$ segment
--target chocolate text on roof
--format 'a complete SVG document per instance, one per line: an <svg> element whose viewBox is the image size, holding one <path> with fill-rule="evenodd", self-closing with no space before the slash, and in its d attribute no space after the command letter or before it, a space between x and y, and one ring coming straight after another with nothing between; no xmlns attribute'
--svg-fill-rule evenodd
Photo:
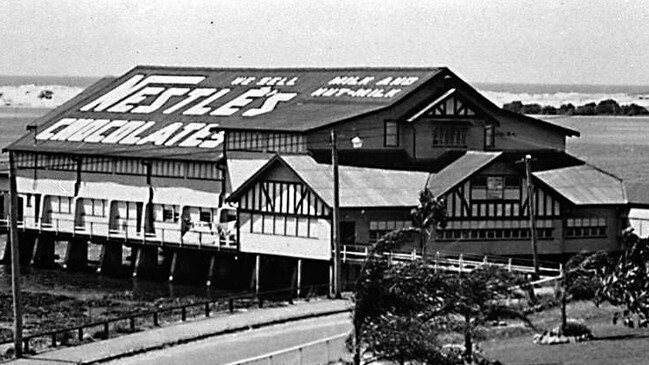
<svg viewBox="0 0 649 365"><path fill-rule="evenodd" d="M271 76L254 76L234 77L226 87L200 86L207 76L157 75L136 74L114 88L80 107L79 111L86 113L95 112L141 114L161 113L165 115L228 117L237 115L249 118L272 112L281 104L289 101L299 95L294 89L299 81L299 77ZM218 123L193 122L189 123L178 122L168 123L156 130L156 121L95 118L62 118L38 134L35 139L43 140L132 145L143 145L148 144L185 147L216 148L223 142L223 132L214 131ZM355 76L336 76L321 87L306 91L307 95L313 98L333 97L372 98L391 98L400 93L401 87L413 85L419 77L393 77Z"/></svg>

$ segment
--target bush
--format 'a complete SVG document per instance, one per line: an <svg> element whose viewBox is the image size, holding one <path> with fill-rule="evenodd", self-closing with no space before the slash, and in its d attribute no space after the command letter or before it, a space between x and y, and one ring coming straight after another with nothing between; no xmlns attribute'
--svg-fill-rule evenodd
<svg viewBox="0 0 649 365"><path fill-rule="evenodd" d="M591 300L595 297L599 284L596 278L590 277L576 277L572 285L569 290L573 300Z"/></svg>
<svg viewBox="0 0 649 365"><path fill-rule="evenodd" d="M591 337L592 334L589 328L585 324L578 322L574 320L569 320L566 325L563 332L563 336L570 336L575 337L584 336Z"/></svg>

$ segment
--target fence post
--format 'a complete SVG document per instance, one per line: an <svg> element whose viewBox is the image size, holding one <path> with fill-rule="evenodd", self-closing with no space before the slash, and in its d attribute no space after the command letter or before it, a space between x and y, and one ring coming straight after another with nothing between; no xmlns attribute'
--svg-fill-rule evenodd
<svg viewBox="0 0 649 365"><path fill-rule="evenodd" d="M413 248L412 252L411 256L412 254L411 260L414 261L416 260L416 250L417 249Z"/></svg>
<svg viewBox="0 0 649 365"><path fill-rule="evenodd" d="M463 254L460 254L459 259L459 270L461 274L463 272L464 262L463 258Z"/></svg>
<svg viewBox="0 0 649 365"><path fill-rule="evenodd" d="M483 264L487 265L488 263L488 257L485 255L483 259Z"/></svg>
<svg viewBox="0 0 649 365"><path fill-rule="evenodd" d="M346 262L347 254L347 245L343 245L342 256L343 254L342 261L344 263Z"/></svg>
<svg viewBox="0 0 649 365"><path fill-rule="evenodd" d="M186 307L183 306L181 309L181 321L186 321Z"/></svg>
<svg viewBox="0 0 649 365"><path fill-rule="evenodd" d="M159 322L158 313L156 310L154 313L153 311L153 318L154 326L159 326Z"/></svg>
<svg viewBox="0 0 649 365"><path fill-rule="evenodd" d="M136 318L132 317L129 319L129 323L131 332L135 332L135 319Z"/></svg>
<svg viewBox="0 0 649 365"><path fill-rule="evenodd" d="M57 347L56 338L56 332L55 332L51 334L51 346L53 347Z"/></svg>
<svg viewBox="0 0 649 365"><path fill-rule="evenodd" d="M510 258L509 257L508 262L507 268L508 272L511 272L512 270L512 259Z"/></svg>
<svg viewBox="0 0 649 365"><path fill-rule="evenodd" d="M80 327L78 330L78 337L79 341L83 341L83 327Z"/></svg>
<svg viewBox="0 0 649 365"><path fill-rule="evenodd" d="M440 255L439 251L436 251L435 257L434 270L436 274L438 272L439 264Z"/></svg>
<svg viewBox="0 0 649 365"><path fill-rule="evenodd" d="M210 315L210 303L208 302L209 303L205 303L205 317L209 317Z"/></svg>
<svg viewBox="0 0 649 365"><path fill-rule="evenodd" d="M325 341L327 355L326 356L327 362L325 363L329 364L331 362L330 357L330 340L326 340L326 343Z"/></svg>

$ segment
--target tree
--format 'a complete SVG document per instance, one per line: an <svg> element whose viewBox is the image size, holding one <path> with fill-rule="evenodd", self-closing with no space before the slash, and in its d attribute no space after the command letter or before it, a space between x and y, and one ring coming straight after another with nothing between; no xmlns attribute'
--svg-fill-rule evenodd
<svg viewBox="0 0 649 365"><path fill-rule="evenodd" d="M510 103L506 103L503 105L503 109L511 111L516 113L523 114L522 110L524 105L521 101L514 101Z"/></svg>
<svg viewBox="0 0 649 365"><path fill-rule="evenodd" d="M411 211L412 227L420 231L421 256L426 258L426 246L429 240L434 237L437 229L446 227L447 217L446 205L444 199L436 199L429 189L425 188L419 195L419 205Z"/></svg>
<svg viewBox="0 0 649 365"><path fill-rule="evenodd" d="M567 104L563 104L559 107L558 112L559 114L570 115L574 114L575 110L575 106L573 104L569 103Z"/></svg>
<svg viewBox="0 0 649 365"><path fill-rule="evenodd" d="M349 345L354 354L354 362L358 365L363 354L371 354L373 360L382 360L395 361L399 363L412 362L444 364L445 361L441 353L441 347L435 340L439 331L434 320L440 311L444 302L440 292L442 286L431 265L427 265L422 259L404 264L392 265L383 253L402 245L405 231L393 231L381 238L372 248L367 260L362 268L356 285L355 304L353 315L354 335Z"/></svg>
<svg viewBox="0 0 649 365"><path fill-rule="evenodd" d="M649 239L641 239L636 235L632 233L628 233L624 235L624 244L626 248L615 264L605 274L603 280L603 286L598 293L598 300L603 301L607 301L613 305L618 306L624 306L629 314L633 314L639 316L639 326L647 326L649 319Z"/></svg>
<svg viewBox="0 0 649 365"><path fill-rule="evenodd" d="M607 253L601 251L596 253L582 252L570 258L563 270L562 276L558 283L555 293L561 304L561 334L566 334L567 324L567 303L573 299L596 299L597 292L601 286L600 279L605 273L610 264L610 258Z"/></svg>
<svg viewBox="0 0 649 365"><path fill-rule="evenodd" d="M598 115L620 115L621 108L615 100L611 99L607 99L599 102L596 107L594 112Z"/></svg>
<svg viewBox="0 0 649 365"><path fill-rule="evenodd" d="M461 330L464 336L465 346L464 358L468 361L473 358L473 345L476 328L489 319L504 318L518 318L531 327L532 324L521 310L507 304L508 299L512 299L513 293L512 288L518 286L524 286L528 283L522 276L512 273L497 266L486 265L468 273L448 273L443 276L444 290L444 313L459 322Z"/></svg>
<svg viewBox="0 0 649 365"><path fill-rule="evenodd" d="M361 355L370 356L372 361L385 360L400 363L457 364L463 360L446 355L438 338L441 334L458 333L464 337L465 348L464 359L468 361L474 358L473 344L477 328L488 320L505 317L521 319L531 325L522 312L516 308L509 306L507 300L514 295L512 288L527 282L522 277L495 266L485 266L470 272L437 272L434 263L424 260L392 264L383 252L398 248L407 236L404 231L395 231L381 238L373 247L360 273L356 288L353 318L354 335L349 342L349 347L354 353L355 363L360 364Z"/></svg>

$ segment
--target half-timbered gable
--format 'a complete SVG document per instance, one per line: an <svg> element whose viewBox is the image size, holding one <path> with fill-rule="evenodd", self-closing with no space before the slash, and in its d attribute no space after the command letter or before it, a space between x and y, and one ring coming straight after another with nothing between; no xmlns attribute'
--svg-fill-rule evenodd
<svg viewBox="0 0 649 365"><path fill-rule="evenodd" d="M333 190L331 165L320 164L308 156L276 156L259 170L230 196L229 200L238 203L240 252L261 253L282 252L283 255L324 260L330 259L331 239L331 211L333 203ZM398 171L340 166L340 207L343 218L343 244L370 243L389 230L404 228L410 226L408 212L417 202L417 194L424 186L429 173Z"/></svg>

